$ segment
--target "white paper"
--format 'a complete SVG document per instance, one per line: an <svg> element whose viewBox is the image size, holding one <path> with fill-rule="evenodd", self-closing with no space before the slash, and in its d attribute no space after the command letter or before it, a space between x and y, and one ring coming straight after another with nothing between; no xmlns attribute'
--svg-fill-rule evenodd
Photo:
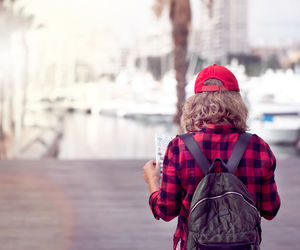
<svg viewBox="0 0 300 250"><path fill-rule="evenodd" d="M156 134L155 136L155 140L156 158L156 162L160 164L160 173L162 174L163 161L166 150L169 143L174 137L160 134Z"/></svg>

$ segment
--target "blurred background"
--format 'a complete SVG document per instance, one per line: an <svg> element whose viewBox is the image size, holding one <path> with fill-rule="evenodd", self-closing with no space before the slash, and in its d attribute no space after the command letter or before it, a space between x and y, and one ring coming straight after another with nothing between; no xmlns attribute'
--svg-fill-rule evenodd
<svg viewBox="0 0 300 250"><path fill-rule="evenodd" d="M0 159L32 159L49 158L68 159L155 158L155 134L175 135L181 132L179 125L180 109L185 99L192 95L195 76L204 67L214 63L225 65L233 71L239 82L242 94L250 110L249 122L250 130L264 138L280 158L299 154L300 116L300 18L299 14L300 2L296 0L192 0L188 1L160 0L85 0L0 0Z"/></svg>
<svg viewBox="0 0 300 250"><path fill-rule="evenodd" d="M81 0L0 0L0 225L0 250L67 250L121 249L128 250L171 249L176 220L169 223L154 220L148 205L148 191L142 176L142 167L148 159L155 159L155 134L173 136L182 132L179 123L181 108L186 98L192 95L195 77L202 68L214 63L225 65L236 75L245 101L250 111L248 123L252 133L256 133L269 143L277 158L276 179L282 200L282 207L278 216L271 222L263 220L263 250L299 249L299 222L294 215L299 211L299 198L300 112L300 0Z"/></svg>

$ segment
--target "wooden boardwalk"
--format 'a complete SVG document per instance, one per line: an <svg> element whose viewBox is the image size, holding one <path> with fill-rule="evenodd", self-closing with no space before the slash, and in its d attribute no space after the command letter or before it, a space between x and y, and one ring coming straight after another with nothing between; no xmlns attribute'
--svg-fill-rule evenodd
<svg viewBox="0 0 300 250"><path fill-rule="evenodd" d="M172 235L176 224L175 220L168 223L154 219L148 207L148 190L142 178L142 167L146 160L126 160L122 161L112 160L57 161L53 160L31 161L0 161L0 250L120 250L155 250L160 249L165 250L172 249ZM282 206L277 218L270 222L263 220L263 250L299 249L300 243L299 231L300 227L299 211L300 207L300 159L295 158L283 161L278 161L277 173L276 177L282 201Z"/></svg>

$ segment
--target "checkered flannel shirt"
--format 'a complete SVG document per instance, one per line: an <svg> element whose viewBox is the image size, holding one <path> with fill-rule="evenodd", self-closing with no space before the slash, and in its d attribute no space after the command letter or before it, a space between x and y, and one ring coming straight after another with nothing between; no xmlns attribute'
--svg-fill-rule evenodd
<svg viewBox="0 0 300 250"><path fill-rule="evenodd" d="M175 249L180 239L181 241L181 249L186 249L188 215L193 194L198 184L204 175L181 139L177 136L169 144L164 158L163 171L160 190L151 194L149 200L150 207L155 218L169 221L178 216L178 222L173 244ZM253 135L236 171L235 174L248 188L254 200L256 206L263 217L270 220L277 214L280 206L280 199L274 177L274 173L276 165L276 160L269 146L258 135ZM201 149L211 164L214 158L218 157L227 162L238 139L239 134L237 130L228 125L209 125L209 127L204 127L199 131L195 131L191 132L194 138L198 143Z"/></svg>

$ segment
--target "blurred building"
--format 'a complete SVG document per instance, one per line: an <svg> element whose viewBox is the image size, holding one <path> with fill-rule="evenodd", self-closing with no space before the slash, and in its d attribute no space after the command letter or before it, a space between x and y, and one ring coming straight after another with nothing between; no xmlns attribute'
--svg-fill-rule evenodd
<svg viewBox="0 0 300 250"><path fill-rule="evenodd" d="M200 1L200 14L198 20L199 23L196 28L192 31L190 43L190 49L195 52L201 57L209 63L227 63L229 58L235 55L241 55L249 53L248 38L248 4L247 0L214 0L210 9L209 6L209 1Z"/></svg>
<svg viewBox="0 0 300 250"><path fill-rule="evenodd" d="M171 29L171 24L168 16L166 11L163 16L159 19L153 16L147 30L135 40L134 47L131 48L136 61L136 66L139 70L144 71L150 71L155 78L159 78L173 67L172 53L173 51L173 45Z"/></svg>
<svg viewBox="0 0 300 250"><path fill-rule="evenodd" d="M300 64L300 43L294 42L295 43L287 44L289 45L283 44L280 46L267 46L253 47L252 50L252 54L260 57L262 60L264 64L265 68L277 69L284 68L284 69L291 68L298 72L298 71Z"/></svg>

